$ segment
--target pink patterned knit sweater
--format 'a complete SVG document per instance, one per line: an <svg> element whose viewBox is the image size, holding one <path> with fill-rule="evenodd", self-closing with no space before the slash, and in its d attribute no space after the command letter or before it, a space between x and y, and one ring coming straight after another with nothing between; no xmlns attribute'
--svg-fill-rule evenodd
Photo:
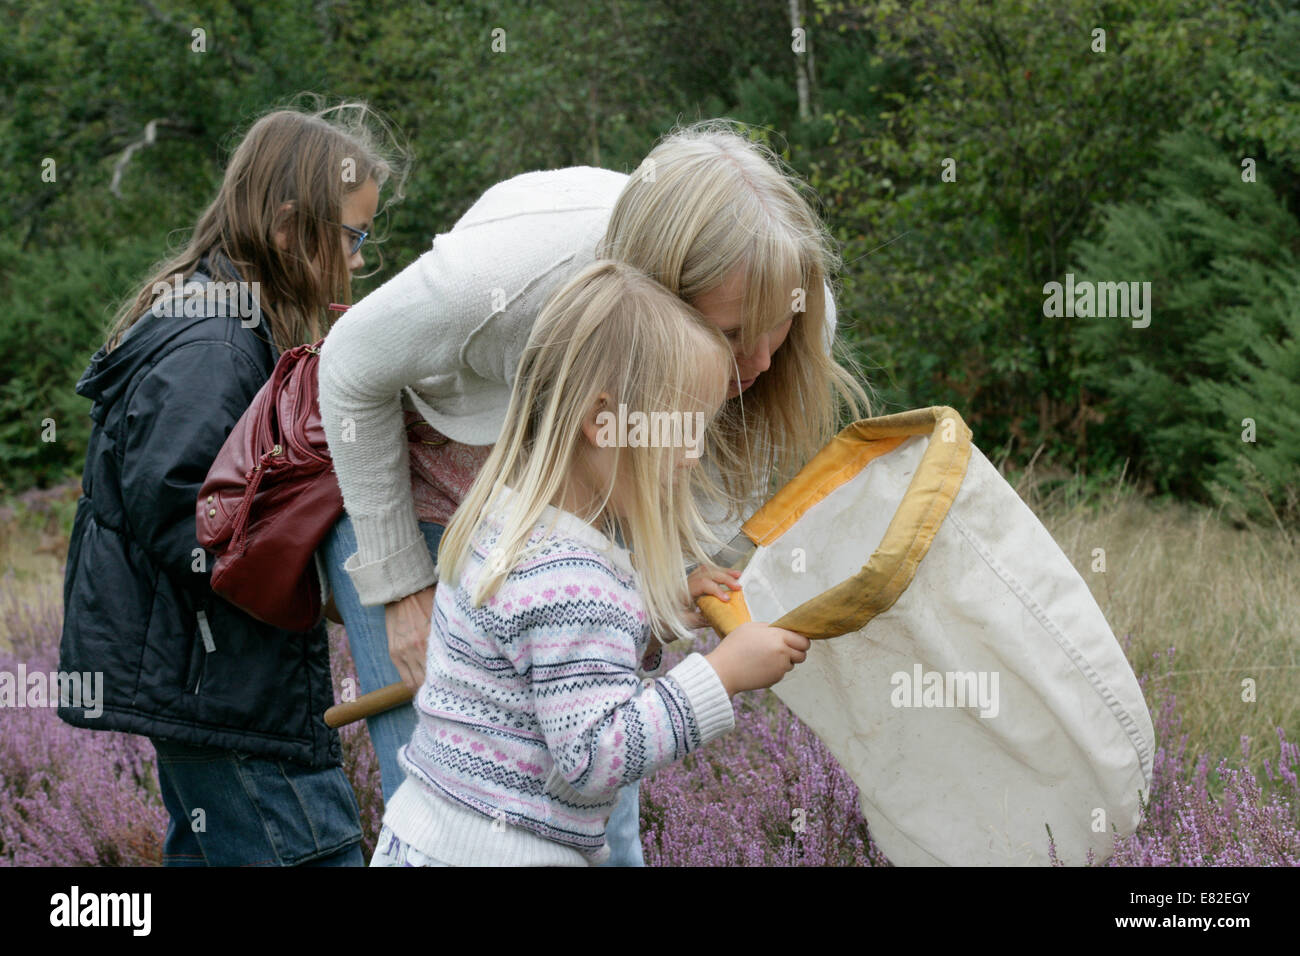
<svg viewBox="0 0 1300 956"><path fill-rule="evenodd" d="M410 743L398 752L407 780L384 820L399 837L426 854L449 863L493 865L531 859L503 829L533 834L598 863L609 855L604 832L620 788L693 751L735 726L731 701L708 660L694 653L663 676L652 676L661 666L661 651L654 649L629 554L573 514L549 508L531 539L539 548L513 569L490 600L472 608L469 595L500 529L500 512L490 514L480 527L458 586L437 588L424 684L416 698L418 725Z"/></svg>

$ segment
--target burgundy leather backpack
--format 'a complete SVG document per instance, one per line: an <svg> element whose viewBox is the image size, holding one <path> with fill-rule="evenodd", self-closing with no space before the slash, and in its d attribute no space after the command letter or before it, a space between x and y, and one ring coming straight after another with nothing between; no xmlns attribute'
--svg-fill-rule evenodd
<svg viewBox="0 0 1300 956"><path fill-rule="evenodd" d="M296 347L280 355L272 374L228 436L205 479L197 504L197 536L201 545L216 554L211 576L212 591L257 619L288 631L309 631L317 625L323 616L321 585L313 556L343 511L343 501L335 476L319 410L317 375L321 343Z"/></svg>

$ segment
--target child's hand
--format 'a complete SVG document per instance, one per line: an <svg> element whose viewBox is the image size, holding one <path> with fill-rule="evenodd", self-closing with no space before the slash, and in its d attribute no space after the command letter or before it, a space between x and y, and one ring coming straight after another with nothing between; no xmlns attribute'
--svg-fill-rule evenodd
<svg viewBox="0 0 1300 956"><path fill-rule="evenodd" d="M751 621L741 625L730 633L706 658L715 669L729 696L741 691L770 687L776 683L798 663L804 661L811 643L809 639L797 633L763 623Z"/></svg>
<svg viewBox="0 0 1300 956"><path fill-rule="evenodd" d="M688 589L692 600L706 594L710 594L724 601L728 600L728 591L741 589L739 582L741 572L732 569L701 565L688 575Z"/></svg>
<svg viewBox="0 0 1300 956"><path fill-rule="evenodd" d="M741 572L732 569L701 565L688 575L688 589L692 602L707 594L724 601L729 601L729 590L741 590L740 582ZM711 626L706 618L693 607L686 611L684 618L688 626L695 628L703 628Z"/></svg>

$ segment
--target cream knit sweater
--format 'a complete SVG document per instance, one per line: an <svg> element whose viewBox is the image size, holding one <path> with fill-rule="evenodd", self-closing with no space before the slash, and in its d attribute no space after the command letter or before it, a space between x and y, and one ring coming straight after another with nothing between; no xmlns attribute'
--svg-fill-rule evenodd
<svg viewBox="0 0 1300 956"><path fill-rule="evenodd" d="M325 431L346 509L354 525L359 550L345 565L363 605L390 603L433 584L437 574L417 521L410 487L401 395L432 425L453 440L472 445L493 444L502 430L516 368L534 321L551 294L591 262L627 176L591 166L525 173L490 187L449 232L437 236L428 252L346 312L324 340L319 370L320 404ZM716 522L715 531L724 542L736 532L739 522ZM827 319L832 337L836 312L827 289Z"/></svg>

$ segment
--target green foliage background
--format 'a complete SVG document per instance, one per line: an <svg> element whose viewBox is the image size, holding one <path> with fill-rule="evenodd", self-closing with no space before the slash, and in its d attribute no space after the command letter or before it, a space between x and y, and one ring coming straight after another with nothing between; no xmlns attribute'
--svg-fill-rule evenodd
<svg viewBox="0 0 1300 956"><path fill-rule="evenodd" d="M88 423L86 404L71 391L119 301L193 221L217 185L226 153L257 115L307 89L334 98L362 98L386 113L410 141L414 162L405 200L383 216L383 264L359 295L410 262L492 183L527 170L584 164L629 171L674 123L724 115L752 124L817 190L846 262L838 298L845 337L888 410L951 403L970 421L981 447L1019 467L1032 457L1064 473L1128 470L1162 493L1232 502L1242 515L1295 524L1300 476L1300 271L1300 11L1294 1L924 0L911 3L802 0L814 63L809 115L800 119L788 0L619 0L598 9L584 3L464 2L33 0L0 6L0 159L7 174L0 230L0 493L53 482L80 469ZM1044 318L1043 285L1069 272L1082 279L1153 282L1153 324L1141 331L1123 320ZM114 164L154 119L158 141L134 153L113 195ZM57 422L57 442L39 440L45 418ZM1257 182L1242 182L1242 158L1255 160ZM492 30L505 29L506 53L492 52ZM41 181L43 159L56 160L57 180ZM1256 441L1242 442L1243 418L1256 421ZM205 30L206 52L191 51L194 29ZM955 182L941 178L944 160L954 160ZM1096 29L1105 29L1105 52L1094 50Z"/></svg>

